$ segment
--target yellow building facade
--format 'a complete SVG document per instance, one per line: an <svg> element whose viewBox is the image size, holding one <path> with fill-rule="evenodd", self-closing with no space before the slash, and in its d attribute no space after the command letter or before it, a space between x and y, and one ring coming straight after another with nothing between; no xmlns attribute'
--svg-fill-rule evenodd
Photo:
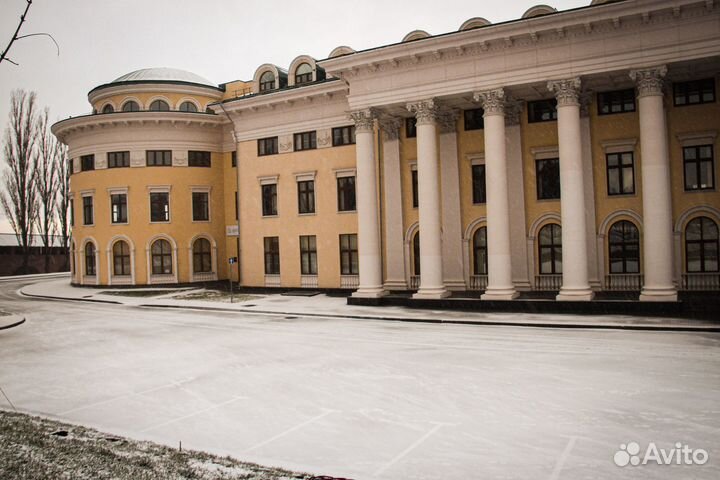
<svg viewBox="0 0 720 480"><path fill-rule="evenodd" d="M679 290L720 290L719 254L720 196L717 186L718 132L720 128L720 9L711 2L626 0L617 2L594 1L587 7L561 12L546 6L533 7L519 20L495 25L479 17L466 21L458 31L436 36L414 30L399 43L359 52L339 46L323 61L300 55L285 69L268 63L259 67L252 80L216 85L189 72L160 68L135 71L89 92L93 113L59 122L52 129L72 156L73 283L85 285L136 285L204 282L232 278L248 287L346 289L361 297L379 297L396 290L415 291L417 298L442 298L454 291L479 291L489 300L513 299L522 291L557 291L559 300L588 300L602 291L636 291L642 300L675 300Z"/></svg>

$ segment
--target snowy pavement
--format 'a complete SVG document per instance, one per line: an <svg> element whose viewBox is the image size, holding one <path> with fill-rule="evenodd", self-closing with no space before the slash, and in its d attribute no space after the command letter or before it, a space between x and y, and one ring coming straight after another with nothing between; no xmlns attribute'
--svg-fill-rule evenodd
<svg viewBox="0 0 720 480"><path fill-rule="evenodd" d="M115 305L30 300L16 295L17 284L0 284L0 309L27 317L26 324L0 332L0 386L17 409L97 428L111 433L230 455L245 460L353 479L709 479L720 479L720 335L709 333L599 331L405 323L329 318L258 315L242 312L194 312ZM622 444L630 442L670 449L678 442L709 451L706 465L617 467L612 459ZM0 409L11 407L0 395Z"/></svg>

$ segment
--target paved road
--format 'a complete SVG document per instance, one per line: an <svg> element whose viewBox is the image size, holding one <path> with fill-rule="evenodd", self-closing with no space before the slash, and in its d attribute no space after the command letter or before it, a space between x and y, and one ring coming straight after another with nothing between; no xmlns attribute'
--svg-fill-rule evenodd
<svg viewBox="0 0 720 480"><path fill-rule="evenodd" d="M120 306L20 299L14 291L22 284L0 284L0 310L26 314L26 324L0 333L0 385L18 409L89 426L120 435L201 449L252 461L356 479L708 479L720 479L720 335L462 326L173 311ZM709 451L709 462L702 466L659 466L617 467L612 460L620 445L635 441L644 449L650 441L667 450L677 442ZM0 408L10 408L6 400L0 397Z"/></svg>

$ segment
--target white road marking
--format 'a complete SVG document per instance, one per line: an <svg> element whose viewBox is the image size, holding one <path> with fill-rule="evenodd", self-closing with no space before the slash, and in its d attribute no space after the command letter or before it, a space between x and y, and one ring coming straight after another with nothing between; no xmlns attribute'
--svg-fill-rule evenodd
<svg viewBox="0 0 720 480"><path fill-rule="evenodd" d="M574 436L571 436L565 448L557 462L553 471L548 480L557 480L562 469L571 451L574 447L576 441L578 437Z"/></svg>
<svg viewBox="0 0 720 480"><path fill-rule="evenodd" d="M301 428L305 426L315 422L321 419L330 414L336 412L333 410L328 410L323 413L319 415L297 425L276 435L253 446L245 450L244 453L250 452L268 444Z"/></svg>
<svg viewBox="0 0 720 480"><path fill-rule="evenodd" d="M145 432L159 428L167 425L193 417L224 406L235 402L239 400L247 399L247 397L236 396L228 400L220 403L184 416L180 417L167 421L148 427L144 429L140 430L140 432Z"/></svg>
<svg viewBox="0 0 720 480"><path fill-rule="evenodd" d="M122 399L142 395L167 388L179 386L177 381L162 385L138 392L135 392L122 395L105 400L77 407L58 413L57 416L63 416L73 412L106 404ZM186 380L181 380L180 383L185 383Z"/></svg>
<svg viewBox="0 0 720 480"><path fill-rule="evenodd" d="M446 425L441 423L436 425L404 450L390 461L380 468L374 472L374 476L379 476L412 451L420 445L431 436L438 431L442 427Z"/></svg>

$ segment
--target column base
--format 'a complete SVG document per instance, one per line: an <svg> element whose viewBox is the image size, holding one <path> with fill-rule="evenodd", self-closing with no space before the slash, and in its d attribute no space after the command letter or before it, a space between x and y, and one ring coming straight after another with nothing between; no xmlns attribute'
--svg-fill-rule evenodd
<svg viewBox="0 0 720 480"><path fill-rule="evenodd" d="M676 288L643 288L639 297L640 302L678 302L678 294Z"/></svg>
<svg viewBox="0 0 720 480"><path fill-rule="evenodd" d="M361 298L380 298L385 296L389 293L382 287L361 287L351 294L352 297Z"/></svg>
<svg viewBox="0 0 720 480"><path fill-rule="evenodd" d="M488 288L485 292L480 298L484 301L506 301L513 300L519 297L519 293L513 288Z"/></svg>
<svg viewBox="0 0 720 480"><path fill-rule="evenodd" d="M556 297L556 301L592 301L595 295L593 291L589 288L583 289L561 289Z"/></svg>
<svg viewBox="0 0 720 480"><path fill-rule="evenodd" d="M445 287L449 290L454 291L464 291L467 289L465 281L461 279L456 279L458 280L444 280Z"/></svg>
<svg viewBox="0 0 720 480"><path fill-rule="evenodd" d="M417 293L412 296L413 299L441 299L449 297L451 294L445 287L427 288L420 287Z"/></svg>

